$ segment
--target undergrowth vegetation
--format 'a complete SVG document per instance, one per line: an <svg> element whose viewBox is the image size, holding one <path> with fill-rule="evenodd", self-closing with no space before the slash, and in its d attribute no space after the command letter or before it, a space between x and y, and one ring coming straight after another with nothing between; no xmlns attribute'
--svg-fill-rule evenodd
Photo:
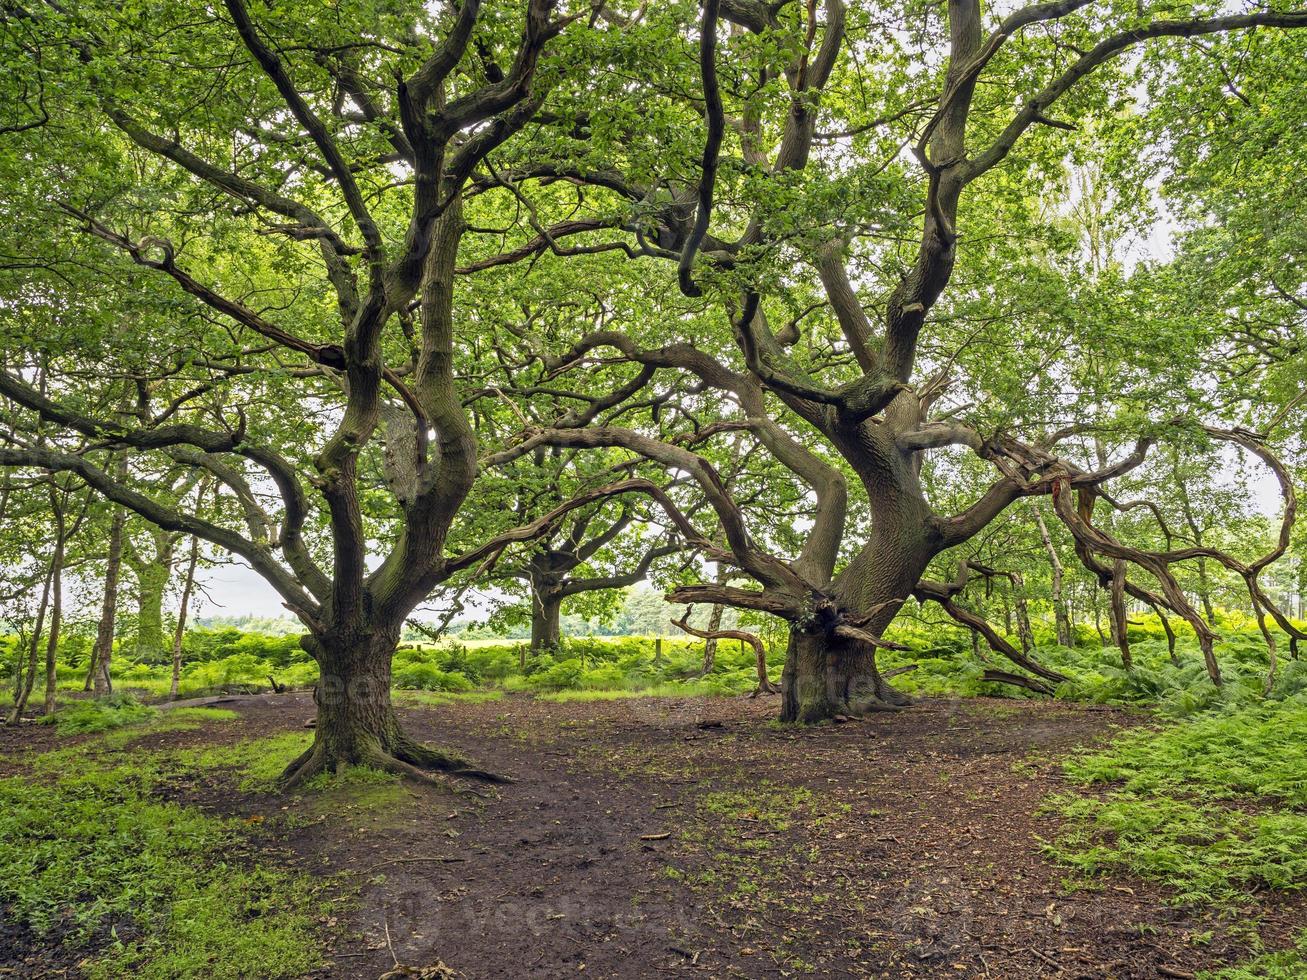
<svg viewBox="0 0 1307 980"><path fill-rule="evenodd" d="M102 714L119 716L96 737L24 760L29 777L0 778L0 899L12 920L32 930L47 943L92 953L78 964L91 978L203 976L225 978L300 976L320 965L318 923L326 910L321 884L291 870L263 863L264 852L243 821L161 799L161 790L182 772L205 770L221 778L224 768L240 772L239 779L261 780L271 754L259 742L245 752L218 746L198 750L120 751L146 734L233 720L235 713L206 707L145 714L125 700Z"/></svg>
<svg viewBox="0 0 1307 980"><path fill-rule="evenodd" d="M1263 953L1255 929L1262 894L1307 890L1307 695L1299 694L1280 702L1229 706L1160 730L1140 729L1123 734L1108 748L1079 755L1064 764L1067 778L1082 789L1053 796L1046 807L1063 818L1062 832L1045 847L1050 856L1074 870L1072 883L1091 886L1103 876L1123 873L1162 884L1177 904L1211 910L1220 919L1249 928L1256 959L1213 975L1230 980L1247 977L1296 977L1307 975L1307 934L1296 948Z"/></svg>
<svg viewBox="0 0 1307 980"><path fill-rule="evenodd" d="M518 690L554 700L583 700L638 695L680 697L736 695L754 690L757 680L753 649L733 641L720 641L712 670L703 674L703 641L688 638L627 637L570 637L555 650L531 655L523 642L478 640L402 644L394 656L393 678L396 689L454 696ZM1176 719L1209 710L1261 704L1268 662L1267 649L1254 620L1226 613L1219 624L1221 639L1215 650L1227 683L1219 689L1209 681L1193 635L1175 623L1179 638L1173 662L1159 619L1143 615L1129 625L1134 667L1126 670L1116 647L1105 646L1091 630L1082 629L1073 649L1046 642L1030 651L1035 660L1068 676L1054 694L1059 699L1111 704L1139 704ZM318 670L294 637L200 629L189 633L178 695L189 698L218 692L268 690L272 680L291 689L315 684ZM889 635L906 649L880 651L881 669L907 668L893 683L912 695L957 697L990 696L1026 698L1041 696L1015 686L984 680L986 669L1023 672L997 654L975 649L960 632L908 619L894 626ZM114 670L118 688L149 699L167 696L170 678L169 665L127 661ZM79 705L64 712L59 722L68 731L97 731L128 717L123 712ZM1280 701L1307 691L1307 661L1283 657L1270 696ZM80 665L60 662L60 687L79 691L85 675ZM768 650L769 677L780 680L785 648L773 643Z"/></svg>

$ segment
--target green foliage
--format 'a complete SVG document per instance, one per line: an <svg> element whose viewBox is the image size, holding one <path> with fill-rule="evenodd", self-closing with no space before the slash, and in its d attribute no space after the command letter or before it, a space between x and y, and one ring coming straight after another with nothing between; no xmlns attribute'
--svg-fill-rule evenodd
<svg viewBox="0 0 1307 980"><path fill-rule="evenodd" d="M1214 971L1205 971L1198 974L1199 980L1298 980L1307 974L1307 929L1299 935L1295 948L1263 953L1244 963Z"/></svg>
<svg viewBox="0 0 1307 980"><path fill-rule="evenodd" d="M1097 795L1063 794L1050 799L1048 807L1066 818L1062 835L1047 848L1052 856L1090 877L1125 870L1168 886L1179 903L1214 906L1227 912L1245 904L1255 889L1300 890L1307 886L1307 815L1304 811L1303 742L1307 737L1307 700L1295 699L1283 704L1249 708L1184 722L1158 732L1138 731L1124 734L1107 749L1078 757L1067 764L1068 778L1083 785L1110 783L1113 789Z"/></svg>
<svg viewBox="0 0 1307 980"><path fill-rule="evenodd" d="M1249 797L1270 797L1295 807L1307 808L1307 698L1298 698L1281 706L1269 705L1197 718L1187 724L1168 730L1162 739L1147 728L1127 733L1116 740L1110 750L1075 757L1065 765L1068 776L1080 783L1120 783L1123 789L1136 794L1179 793L1204 799L1235 799Z"/></svg>
<svg viewBox="0 0 1307 980"><path fill-rule="evenodd" d="M319 909L318 887L301 875L259 866L237 820L211 817L194 808L157 800L161 769L151 757L108 767L83 747L77 765L47 765L37 769L49 779L0 779L0 897L11 916L38 932L76 946L95 940L104 949L85 964L90 977L215 977L224 978L301 976L321 962L315 922Z"/></svg>
<svg viewBox="0 0 1307 980"><path fill-rule="evenodd" d="M275 786L276 780L289 764L312 743L312 733L298 731L281 733L261 738L240 740L232 743L207 746L179 753L172 762L182 769L194 771L227 771L237 778L237 784L242 791L271 791Z"/></svg>
<svg viewBox="0 0 1307 980"><path fill-rule="evenodd" d="M62 734L101 732L126 726L142 724L156 717L156 710L140 703L129 694L117 694L105 699L75 701L59 709L53 714L42 719L43 723L54 724Z"/></svg>

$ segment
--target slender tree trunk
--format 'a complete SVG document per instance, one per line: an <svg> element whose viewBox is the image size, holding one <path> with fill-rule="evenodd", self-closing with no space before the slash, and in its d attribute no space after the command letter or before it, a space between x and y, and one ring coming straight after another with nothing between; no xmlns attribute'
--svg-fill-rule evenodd
<svg viewBox="0 0 1307 980"><path fill-rule="evenodd" d="M1133 662L1128 635L1127 613L1124 590L1126 570L1124 559L1116 559L1113 564L1111 588L1110 617L1111 636L1121 652L1123 667L1128 670L1133 669Z"/></svg>
<svg viewBox="0 0 1307 980"><path fill-rule="evenodd" d="M714 670L718 640L714 637L710 637L705 640L704 656L701 674L705 677ZM724 607L720 604L714 604L711 609L707 629L708 633L720 630Z"/></svg>
<svg viewBox="0 0 1307 980"><path fill-rule="evenodd" d="M1215 616L1210 597L1211 593L1205 559L1199 558L1197 562L1198 584L1198 593L1205 617L1210 626L1215 624Z"/></svg>
<svg viewBox="0 0 1307 980"><path fill-rule="evenodd" d="M1041 508L1036 505L1033 509L1042 541L1050 562L1052 579L1051 588L1051 598L1054 609L1056 638L1058 645L1068 648L1072 647L1072 634L1066 601L1063 592L1064 569L1044 520Z"/></svg>
<svg viewBox="0 0 1307 980"><path fill-rule="evenodd" d="M33 689L38 668L40 648L56 565L56 561L53 557L44 577L44 583L33 629L27 649L27 656L24 673L15 696L15 701L8 719L8 724L15 725L19 723L29 700Z"/></svg>
<svg viewBox="0 0 1307 980"><path fill-rule="evenodd" d="M117 600L123 548L123 537L126 518L126 511L120 507L115 509L111 523L102 608L95 645L92 653L91 680L94 692L97 697L112 693L111 667L116 618Z"/></svg>
<svg viewBox="0 0 1307 980"><path fill-rule="evenodd" d="M61 537L57 545L52 586L52 605L49 631L46 648L45 661L45 683L43 711L46 716L52 714L55 708L57 685L57 654L62 624L63 607L62 598L62 569L64 561L64 543Z"/></svg>
<svg viewBox="0 0 1307 980"><path fill-rule="evenodd" d="M170 698L174 699L178 697L183 645L190 600L192 594L199 553L199 538L192 536L191 545L172 645L172 667L170 685Z"/></svg>
<svg viewBox="0 0 1307 980"><path fill-rule="evenodd" d="M1023 652L1030 653L1034 646L1034 639L1029 614L1028 605L1024 590L1024 580L1020 573L1014 573L1012 581L1013 587L1013 596L1018 634Z"/></svg>

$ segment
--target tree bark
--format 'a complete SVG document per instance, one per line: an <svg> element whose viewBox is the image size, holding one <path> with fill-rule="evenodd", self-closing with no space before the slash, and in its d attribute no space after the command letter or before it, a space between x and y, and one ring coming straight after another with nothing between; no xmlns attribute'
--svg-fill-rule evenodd
<svg viewBox="0 0 1307 980"><path fill-rule="evenodd" d="M147 663L158 663L168 650L164 638L163 613L164 594L172 567L173 543L169 540L167 544L158 550L154 559L142 562L135 568L138 594L138 609L135 652L137 659ZM166 532L158 532L166 536Z"/></svg>
<svg viewBox="0 0 1307 980"><path fill-rule="evenodd" d="M55 708L57 684L57 652L62 624L63 607L62 598L62 569L64 562L64 541L61 535L57 543L51 589L51 615L45 655L45 682L43 711L46 716L52 714Z"/></svg>
<svg viewBox="0 0 1307 980"><path fill-rule="evenodd" d="M1029 615L1028 605L1024 590L1024 580L1020 573L1013 573L1012 579L1013 591L1013 596L1018 634L1023 652L1030 653L1034 646L1034 637Z"/></svg>
<svg viewBox="0 0 1307 980"><path fill-rule="evenodd" d="M188 560L187 569L182 591L177 621L172 642L171 663L170 698L174 699L178 698L184 636L199 554L199 538L193 536Z"/></svg>
<svg viewBox="0 0 1307 980"><path fill-rule="evenodd" d="M531 637L531 652L536 654L551 650L557 650L561 644L561 598L546 589L538 592L533 586Z"/></svg>
<svg viewBox="0 0 1307 980"><path fill-rule="evenodd" d="M1069 649L1072 645L1072 634L1067 605L1063 592L1063 583L1064 569L1044 520L1041 508L1036 505L1033 509L1043 545L1049 558L1052 579L1051 595L1055 619L1056 641L1061 646Z"/></svg>
<svg viewBox="0 0 1307 980"><path fill-rule="evenodd" d="M116 507L112 519L109 538L102 610L93 651L89 682L96 696L104 696L112 692L111 667L115 629L118 591L123 551L123 538L127 512L121 507Z"/></svg>
<svg viewBox="0 0 1307 980"><path fill-rule="evenodd" d="M834 584L832 607L815 609L811 617L792 626L782 684L781 721L811 724L841 715L854 716L900 708L912 703L912 699L893 688L879 673L873 644L839 635L836 628L850 620L862 631L877 637L888 627L927 567L932 551L925 522L918 522L915 527L886 523L873 532L871 543L845 568Z"/></svg>
<svg viewBox="0 0 1307 980"><path fill-rule="evenodd" d="M336 772L349 765L369 766L420 780L430 780L430 770L501 782L503 778L477 769L461 756L419 744L403 732L391 702L391 664L400 630L362 630L343 635L307 636L302 643L320 667L320 679L313 692L317 710L314 744L288 766L282 776L283 788L291 789L322 772Z"/></svg>
<svg viewBox="0 0 1307 980"><path fill-rule="evenodd" d="M718 638L710 635L705 641L704 656L701 673L704 677L714 670ZM707 629L710 634L720 630L724 607L720 604L715 604L711 607Z"/></svg>
<svg viewBox="0 0 1307 980"><path fill-rule="evenodd" d="M38 665L39 654L57 561L57 557L53 557L44 577L44 582L32 634L28 646L26 664L15 693L15 700L8 719L8 725L15 725L20 722L34 686Z"/></svg>

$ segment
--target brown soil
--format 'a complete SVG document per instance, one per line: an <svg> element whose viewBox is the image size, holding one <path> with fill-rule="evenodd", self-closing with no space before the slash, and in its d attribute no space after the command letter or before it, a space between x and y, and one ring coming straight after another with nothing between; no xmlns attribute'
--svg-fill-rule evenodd
<svg viewBox="0 0 1307 980"><path fill-rule="evenodd" d="M1039 812L1042 799L1064 788L1057 759L1140 719L1125 712L1058 704L991 700L931 701L905 712L811 730L777 728L775 699L653 699L555 704L512 695L500 701L404 708L409 732L517 779L484 800L411 784L369 799L364 785L356 801L335 791L294 801L201 781L177 788L184 798L261 821L307 872L334 876L348 907L332 925L327 978L376 978L400 964L418 969L444 963L465 978L646 977L1183 977L1247 956L1247 946L1201 913L1175 909L1161 891L1141 881L1114 878L1095 891L1067 891L1067 871L1043 857L1039 840L1057 836L1057 819ZM307 694L236 703L242 721L158 736L175 745L253 737L301 727L313 712ZM1268 909L1262 934L1271 941L1307 924L1307 908L1298 902ZM0 946L18 941L0 930ZM1 968L23 959L0 956Z"/></svg>

